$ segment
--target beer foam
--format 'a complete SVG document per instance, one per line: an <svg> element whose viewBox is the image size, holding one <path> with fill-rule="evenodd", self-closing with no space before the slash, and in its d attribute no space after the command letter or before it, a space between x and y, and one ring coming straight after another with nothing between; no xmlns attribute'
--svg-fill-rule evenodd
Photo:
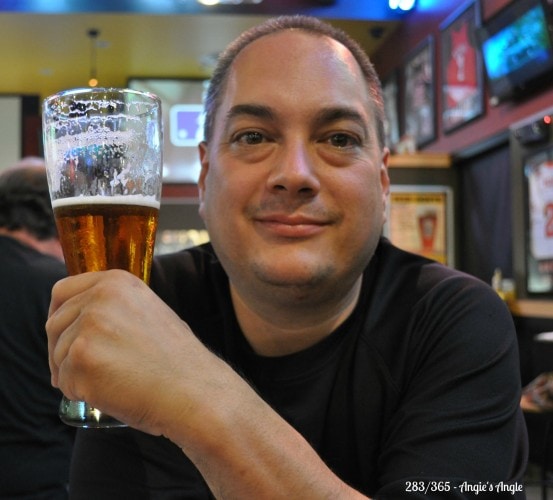
<svg viewBox="0 0 553 500"><path fill-rule="evenodd" d="M124 205L143 206L158 209L160 208L160 203L154 196L138 195L118 195L112 196L96 195L94 196L80 196L56 199L52 201L52 207L55 208L78 205L96 205L100 204L109 205Z"/></svg>

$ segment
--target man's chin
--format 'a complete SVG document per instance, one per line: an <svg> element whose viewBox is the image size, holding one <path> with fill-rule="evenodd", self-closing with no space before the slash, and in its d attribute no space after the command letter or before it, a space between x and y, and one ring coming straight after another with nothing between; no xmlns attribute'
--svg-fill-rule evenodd
<svg viewBox="0 0 553 500"><path fill-rule="evenodd" d="M280 288L303 289L309 290L322 285L329 279L332 273L330 267L322 267L308 266L300 267L296 266L285 268L280 268L261 266L254 266L254 272L257 278L264 284Z"/></svg>

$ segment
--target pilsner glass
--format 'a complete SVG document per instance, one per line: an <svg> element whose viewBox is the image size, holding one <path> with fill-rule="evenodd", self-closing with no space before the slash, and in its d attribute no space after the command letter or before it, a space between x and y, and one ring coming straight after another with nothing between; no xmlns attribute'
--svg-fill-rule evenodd
<svg viewBox="0 0 553 500"><path fill-rule="evenodd" d="M68 272L71 276L84 272L118 268L128 270L148 283L153 255L161 192L162 162L162 129L160 100L152 94L126 89L111 89L98 88L67 90L47 98L43 106L43 133L45 157L52 204ZM60 406L60 418L67 424L79 427L112 427L124 425L82 401L71 401L64 397Z"/></svg>

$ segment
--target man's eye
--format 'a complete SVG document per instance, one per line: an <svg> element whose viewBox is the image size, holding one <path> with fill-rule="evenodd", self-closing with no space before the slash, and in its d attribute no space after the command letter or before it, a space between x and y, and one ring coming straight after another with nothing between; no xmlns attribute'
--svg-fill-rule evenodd
<svg viewBox="0 0 553 500"><path fill-rule="evenodd" d="M343 133L337 133L332 135L328 138L328 142L333 146L339 148L343 148L354 147L359 145L359 140L358 140L350 135Z"/></svg>
<svg viewBox="0 0 553 500"><path fill-rule="evenodd" d="M235 138L235 142L250 145L258 144L263 143L264 137L261 133L254 131L249 131L239 135Z"/></svg>

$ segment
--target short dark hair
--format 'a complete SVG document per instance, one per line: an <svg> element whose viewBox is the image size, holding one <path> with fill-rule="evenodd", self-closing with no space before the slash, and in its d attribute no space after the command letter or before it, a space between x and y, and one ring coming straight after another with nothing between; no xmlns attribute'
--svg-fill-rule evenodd
<svg viewBox="0 0 553 500"><path fill-rule="evenodd" d="M221 95L224 88L229 70L236 57L247 46L261 37L289 29L297 29L319 36L326 36L339 42L349 50L356 60L365 78L372 101L372 110L375 118L378 140L381 147L385 146L385 133L384 129L385 115L380 80L368 56L358 43L343 31L314 17L299 15L272 18L259 25L247 30L226 48L220 56L216 67L211 78L205 101L206 114L204 128L204 137L207 142L212 138L215 116L221 102Z"/></svg>
<svg viewBox="0 0 553 500"><path fill-rule="evenodd" d="M34 161L27 164L23 161L17 165L0 172L0 226L12 231L22 229L27 231L40 240L45 240L58 237L50 198L45 167Z"/></svg>

